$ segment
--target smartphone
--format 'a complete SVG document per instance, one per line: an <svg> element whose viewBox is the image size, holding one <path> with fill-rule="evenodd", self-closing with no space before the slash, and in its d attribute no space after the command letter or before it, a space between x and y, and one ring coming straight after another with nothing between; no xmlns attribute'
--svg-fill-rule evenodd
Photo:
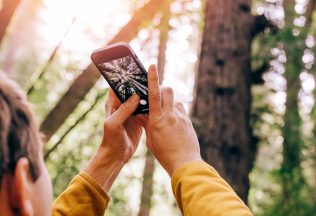
<svg viewBox="0 0 316 216"><path fill-rule="evenodd" d="M140 103L138 107L134 113L134 115L147 113L149 112L148 99L148 87L147 72L142 64L128 43L120 42L122 43L116 43L106 47L96 50L92 53L91 58L93 62L96 66L102 75L108 83L123 104L129 97L136 93L140 96Z"/></svg>

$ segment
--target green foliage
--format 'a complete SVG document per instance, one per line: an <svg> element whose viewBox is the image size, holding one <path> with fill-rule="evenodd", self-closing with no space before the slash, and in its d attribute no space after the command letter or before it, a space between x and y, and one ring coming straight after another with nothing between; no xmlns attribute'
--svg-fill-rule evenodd
<svg viewBox="0 0 316 216"><path fill-rule="evenodd" d="M260 139L259 157L250 176L252 187L250 191L250 203L256 215L275 215L279 216L284 215L311 215L315 212L316 202L312 187L311 182L306 180L306 165L302 166L308 158L302 153L314 148L309 139L301 132L305 128L306 120L302 119L299 106L301 85L300 76L305 67L302 61L302 57L306 48L305 41L309 31L308 27L298 27L293 25L292 22L296 15L291 8L286 8L286 26L280 29L274 34L266 34L261 36L254 41L252 65L256 67L266 61L267 56L271 56L271 62L276 61L285 67L285 73L278 75L286 79L287 84L287 88L267 89L259 91L257 86L255 89L253 99L253 125L255 133ZM285 110L281 112L267 100L274 95L284 91L286 94ZM267 55L267 50L273 47L286 52L286 63L279 61L279 56ZM277 69L271 66L272 73L277 74L279 73ZM269 157L270 162L266 162ZM265 159L261 158L264 154Z"/></svg>
<svg viewBox="0 0 316 216"><path fill-rule="evenodd" d="M289 190L287 190L291 193L286 195L292 198L289 200L285 200L283 196L283 195L274 197L272 205L267 208L263 215L264 216L279 216L290 215L305 216L312 215L316 212L316 207L315 203L311 198L310 194L311 192L304 182L300 182L301 184L302 185L296 184L292 184L293 187ZM290 175L293 176L298 176L301 174L295 173L294 173ZM279 177L281 178L285 175L283 174ZM293 182L297 182L299 181L293 180Z"/></svg>
<svg viewBox="0 0 316 216"><path fill-rule="evenodd" d="M127 204L128 197L125 194L126 188L127 190L127 185L125 184L119 184L111 191L114 191L110 194L111 196L111 203L109 207L106 211L106 215L112 216L123 215L129 215L132 210Z"/></svg>
<svg viewBox="0 0 316 216"><path fill-rule="evenodd" d="M57 196L64 190L70 181L85 165L89 161L96 149L101 139L102 129L103 122L99 120L99 116L104 114L103 107L103 103L99 103L88 115L84 120L77 125L76 130L71 131L56 150L52 153L46 162L49 169L54 187L54 195ZM96 92L92 91L91 94L87 95L87 104L81 104L73 115L70 116L66 123L57 133L47 145L48 148L55 144L54 140L59 140L60 137L69 126L71 126L75 119L79 118L81 114L85 110L89 103L89 97L94 96Z"/></svg>

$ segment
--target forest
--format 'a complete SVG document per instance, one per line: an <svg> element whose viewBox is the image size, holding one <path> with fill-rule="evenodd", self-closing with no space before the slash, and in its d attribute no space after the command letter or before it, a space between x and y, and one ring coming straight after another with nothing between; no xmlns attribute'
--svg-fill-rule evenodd
<svg viewBox="0 0 316 216"><path fill-rule="evenodd" d="M197 133L203 159L216 169L250 208L254 214L259 216L316 215L316 67L315 62L316 12L316 0L114 0L0 0L0 70L19 83L28 96L47 141L44 150L44 158L52 180L55 198L65 189L71 180L88 162L100 143L104 114L104 106L108 93L109 86L91 61L90 56L93 50L118 42L128 42L147 69L150 64L157 64L161 85L173 87L177 101L183 102ZM110 193L112 199L106 215L157 216L162 215L181 215L172 193L169 176L146 148L146 137L143 135L141 144L136 153L122 171Z"/></svg>

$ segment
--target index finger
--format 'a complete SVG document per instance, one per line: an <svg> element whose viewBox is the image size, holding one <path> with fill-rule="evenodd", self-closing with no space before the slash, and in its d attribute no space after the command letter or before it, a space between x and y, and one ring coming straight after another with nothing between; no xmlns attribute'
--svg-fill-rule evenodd
<svg viewBox="0 0 316 216"><path fill-rule="evenodd" d="M109 88L109 92L106 105L106 112L110 114L112 114L113 111L117 110L120 105L122 104L118 97L117 97L115 93L112 89L113 88Z"/></svg>
<svg viewBox="0 0 316 216"><path fill-rule="evenodd" d="M153 115L154 116L159 115L162 113L161 102L161 96L160 92L159 83L158 73L157 69L155 65L151 65L149 68L148 73L148 83L149 109L149 115Z"/></svg>

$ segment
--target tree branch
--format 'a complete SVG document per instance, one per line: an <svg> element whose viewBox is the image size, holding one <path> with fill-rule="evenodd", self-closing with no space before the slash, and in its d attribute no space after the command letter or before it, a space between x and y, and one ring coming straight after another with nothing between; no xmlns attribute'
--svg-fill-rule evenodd
<svg viewBox="0 0 316 216"><path fill-rule="evenodd" d="M43 66L39 73L35 75L35 78L31 79L30 82L29 86L27 86L27 95L31 95L35 89L35 84L36 86L37 81L41 80L44 75L47 71L49 67L56 57L58 52L61 47L63 43L63 42L69 33L76 20L76 17L74 17L71 23L64 34L62 38L54 49L47 61Z"/></svg>
<svg viewBox="0 0 316 216"><path fill-rule="evenodd" d="M97 95L94 102L87 111L82 114L76 121L76 122L67 129L61 137L51 148L46 151L45 152L44 156L44 160L47 160L52 152L54 152L57 148L62 142L65 138L80 122L84 120L88 113L90 113L100 100L105 93L106 92L102 92Z"/></svg>
<svg viewBox="0 0 316 216"><path fill-rule="evenodd" d="M0 11L0 45L2 40L3 39L7 29L11 21L15 11L17 7L20 2L20 0L4 0Z"/></svg>
<svg viewBox="0 0 316 216"><path fill-rule="evenodd" d="M263 76L266 71L267 73L267 71L270 67L269 63L267 62L264 63L257 69L251 73L251 84L254 85L259 85L264 83Z"/></svg>
<svg viewBox="0 0 316 216"><path fill-rule="evenodd" d="M316 0L309 0L309 2L307 6L305 17L306 17L306 25L307 27L311 26L311 24L313 20L313 13L315 9L316 5Z"/></svg>
<svg viewBox="0 0 316 216"><path fill-rule="evenodd" d="M279 28L276 25L269 20L263 15L258 15L260 16L255 16L253 20L253 23L250 29L251 37L253 38L259 34L263 32L264 32L265 29L269 28L273 31L275 31Z"/></svg>

